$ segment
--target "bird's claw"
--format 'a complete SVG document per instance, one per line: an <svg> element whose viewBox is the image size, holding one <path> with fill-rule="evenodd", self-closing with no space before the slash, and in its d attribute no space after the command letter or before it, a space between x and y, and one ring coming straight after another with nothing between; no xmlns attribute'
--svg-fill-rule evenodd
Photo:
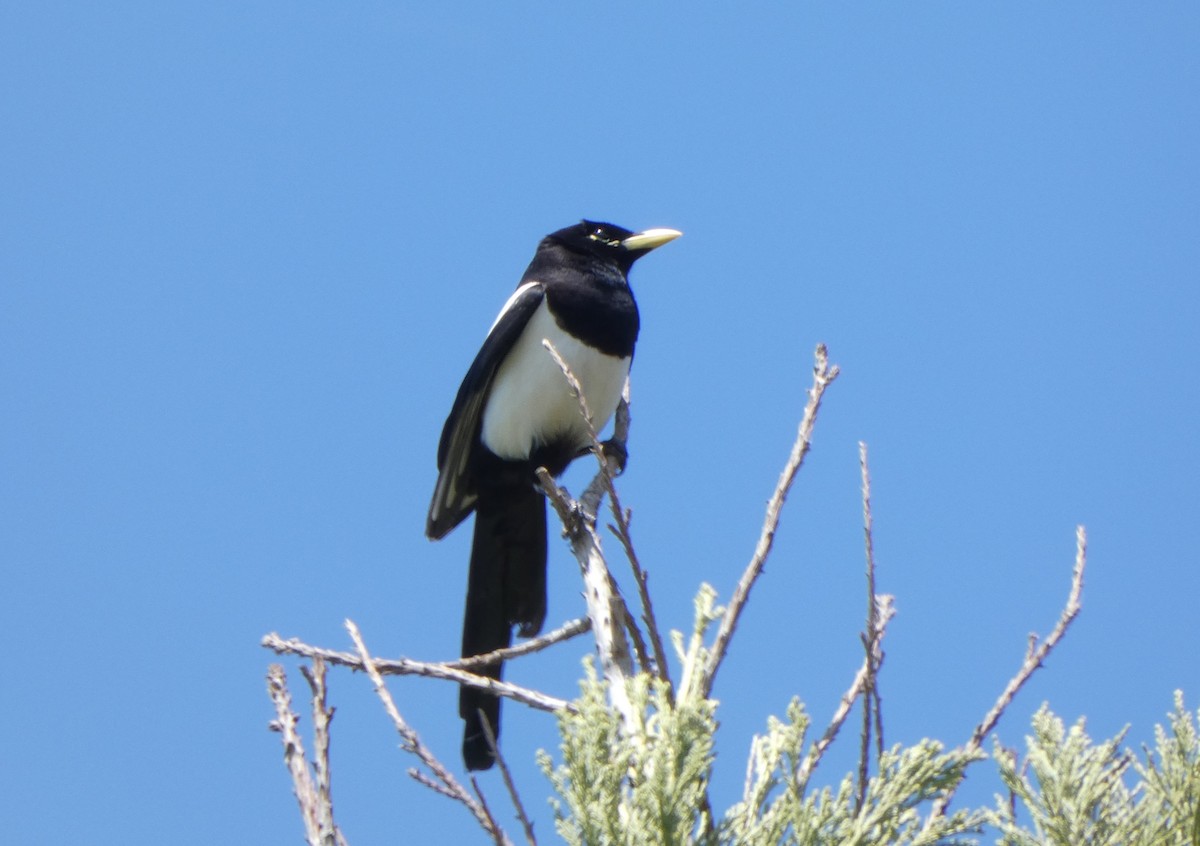
<svg viewBox="0 0 1200 846"><path fill-rule="evenodd" d="M613 438L600 443L602 455L607 465L611 460L610 468L612 476L619 476L624 472L628 458L628 452L624 442Z"/></svg>

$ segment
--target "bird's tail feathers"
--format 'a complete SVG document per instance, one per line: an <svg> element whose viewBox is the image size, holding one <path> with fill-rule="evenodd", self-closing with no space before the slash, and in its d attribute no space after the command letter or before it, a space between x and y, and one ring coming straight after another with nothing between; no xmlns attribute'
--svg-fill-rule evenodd
<svg viewBox="0 0 1200 846"><path fill-rule="evenodd" d="M467 658L510 646L513 626L518 626L521 636L532 637L540 631L546 614L546 509L543 495L529 483L481 491L477 505L463 630L462 655ZM463 754L468 770L488 769L493 763L493 756L480 720L485 718L498 738L500 702L496 696L478 688L463 686L460 691L459 712L465 723ZM503 668L502 661L476 671L481 675L500 680Z"/></svg>

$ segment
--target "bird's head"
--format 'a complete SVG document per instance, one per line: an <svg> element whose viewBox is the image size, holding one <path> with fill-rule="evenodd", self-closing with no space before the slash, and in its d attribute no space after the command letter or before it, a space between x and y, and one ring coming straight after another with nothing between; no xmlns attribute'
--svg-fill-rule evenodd
<svg viewBox="0 0 1200 846"><path fill-rule="evenodd" d="M543 244L561 245L573 252L616 264L626 274L634 261L654 249L679 237L682 233L674 229L654 228L639 232L634 232L613 224L584 220L579 223L554 232L547 236Z"/></svg>

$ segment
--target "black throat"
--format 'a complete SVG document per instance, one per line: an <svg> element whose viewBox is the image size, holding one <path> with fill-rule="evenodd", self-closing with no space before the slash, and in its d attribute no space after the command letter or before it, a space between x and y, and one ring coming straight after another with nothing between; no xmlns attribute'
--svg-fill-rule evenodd
<svg viewBox="0 0 1200 846"><path fill-rule="evenodd" d="M581 255L559 245L543 245L524 275L522 281L538 281L544 285L548 307L560 328L574 337L605 354L621 358L633 356L639 329L638 310L624 270L615 264L592 256Z"/></svg>

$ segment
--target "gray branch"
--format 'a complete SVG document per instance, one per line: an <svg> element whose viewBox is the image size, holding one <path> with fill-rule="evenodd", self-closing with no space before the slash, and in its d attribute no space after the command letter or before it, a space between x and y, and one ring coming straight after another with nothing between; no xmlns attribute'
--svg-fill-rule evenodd
<svg viewBox="0 0 1200 846"><path fill-rule="evenodd" d="M705 671L702 689L705 696L710 695L717 671L726 654L739 619L755 582L760 575L770 553L784 502L811 444L812 432L825 390L839 376L839 368L828 363L827 349L823 343L816 347L812 386L808 391L809 398L790 454L768 505L761 533L753 556L738 584L721 622Z"/></svg>
<svg viewBox="0 0 1200 846"><path fill-rule="evenodd" d="M610 702L622 716L624 726L632 732L637 724L637 716L628 695L627 682L636 672L625 630L626 622L631 616L613 582L602 552L600 538L596 530L596 515L601 497L611 486L611 479L592 483L579 502L574 501L565 489L558 486L544 468L538 468L538 480L562 522L573 553L580 565L585 583L585 597L604 677L608 683ZM608 478L605 461L591 413L578 380L566 362L547 338L542 343L562 371L572 394L578 401L594 447L601 456L602 469L599 475Z"/></svg>
<svg viewBox="0 0 1200 846"><path fill-rule="evenodd" d="M1036 634L1030 634L1025 658L1021 666L1002 692L993 706L974 730L964 749L969 752L980 750L984 740L993 730L1007 708L1021 689L1036 671L1042 667L1045 660L1061 640L1082 608L1081 597L1086 566L1087 540L1085 527L1081 525L1076 528L1076 555L1072 575L1072 580L1066 603L1053 629L1047 638L1039 643ZM952 791L936 798L922 833L929 832L934 822L943 815L953 796Z"/></svg>
<svg viewBox="0 0 1200 846"><path fill-rule="evenodd" d="M400 713L384 681L368 651L357 626L350 620L346 620L345 625L356 647L361 662L396 729L401 739L401 745L404 750L416 756L433 773L433 780L426 777L417 778L421 783L432 786L431 781L441 786L434 788L440 793L464 804L488 834L499 846L512 846L511 842L499 827L483 805L473 797L467 791L423 743L416 731L409 726Z"/></svg>
<svg viewBox="0 0 1200 846"><path fill-rule="evenodd" d="M280 732L284 749L284 762L292 777L294 792L297 799L309 846L346 846L346 841L334 823L330 786L328 752L329 748L328 731L332 710L327 707L325 695L325 664L317 658L312 671L304 670L313 694L314 742L316 758L313 767L317 776L315 783L309 768L302 741L296 729L299 719L292 707L284 668L278 664L269 665L267 677L268 693L275 706L276 718L270 725L271 730Z"/></svg>

